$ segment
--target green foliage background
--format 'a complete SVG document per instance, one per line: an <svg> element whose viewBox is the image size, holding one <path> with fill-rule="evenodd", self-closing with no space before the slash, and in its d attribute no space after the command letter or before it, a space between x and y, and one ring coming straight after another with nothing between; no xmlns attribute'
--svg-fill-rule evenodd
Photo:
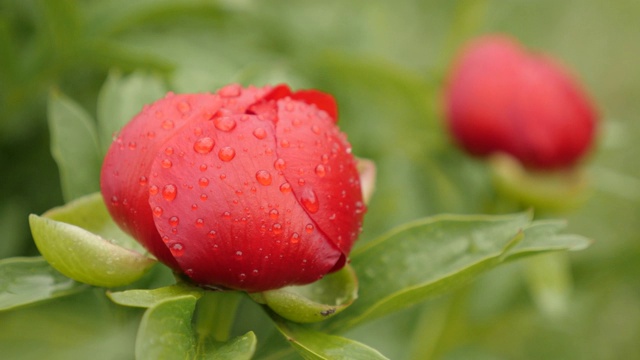
<svg viewBox="0 0 640 360"><path fill-rule="evenodd" d="M469 0L447 1L425 0L234 1L96 0L0 0L0 230L0 258L37 254L28 230L27 215L44 211L63 202L57 168L51 156L45 109L50 92L62 93L80 103L91 115L96 113L98 93L110 72L160 75L166 87L176 92L212 91L231 81L258 85L288 81L294 88L314 87L334 94L339 104L341 128L348 133L356 154L377 161L379 181L367 218L361 244L402 222L440 213L476 213L499 212L484 164L458 153L443 130L438 97L451 58L463 40L489 32L508 32L530 47L553 54L574 70L601 109L602 121L598 147L587 164L594 193L583 207L565 215L571 231L596 240L590 249L570 255L572 281L567 309L560 313L546 311L535 289L527 288L525 265L516 263L491 272L478 281L447 296L381 319L346 334L374 346L391 359L409 358L476 359L515 358L612 359L631 358L640 352L640 220L639 122L640 74L636 61L640 58L640 3L633 0L536 0ZM0 315L0 350L21 352L21 358L83 358L88 352L98 359L106 348L124 349L118 358L129 357L138 320L108 306L96 314L86 293L58 300L46 307L36 306ZM426 351L408 348L413 336L424 340ZM99 326L100 320L114 317L119 316L118 326Z"/></svg>

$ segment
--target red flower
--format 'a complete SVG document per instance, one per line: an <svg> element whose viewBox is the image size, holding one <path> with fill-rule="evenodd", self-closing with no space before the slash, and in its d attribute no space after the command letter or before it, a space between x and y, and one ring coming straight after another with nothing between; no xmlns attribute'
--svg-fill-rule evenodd
<svg viewBox="0 0 640 360"><path fill-rule="evenodd" d="M587 152L593 141L597 115L589 100L577 84L562 67L547 57L527 53L521 46L509 38L500 36L489 36L475 40L463 50L452 72L446 94L446 109L449 126L456 140L470 153L481 156L501 152L509 154L529 168L545 170L571 167Z"/></svg>
<svg viewBox="0 0 640 360"><path fill-rule="evenodd" d="M361 227L364 209L359 177L349 143L336 125L336 104L331 96L314 90L293 92L286 86L242 89L239 85L230 85L213 94L171 94L147 107L122 129L106 155L101 174L102 193L110 213L118 224L140 242L161 261L199 284L251 291L262 291L294 284L306 284L317 280L328 273L342 268Z"/></svg>

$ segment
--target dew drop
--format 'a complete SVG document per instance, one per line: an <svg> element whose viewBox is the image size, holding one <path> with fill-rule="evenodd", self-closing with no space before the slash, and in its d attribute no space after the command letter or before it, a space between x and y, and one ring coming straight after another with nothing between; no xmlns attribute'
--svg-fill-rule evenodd
<svg viewBox="0 0 640 360"><path fill-rule="evenodd" d="M269 213L270 218L275 220L276 219L279 217L279 213L278 210L274 209L272 209Z"/></svg>
<svg viewBox="0 0 640 360"><path fill-rule="evenodd" d="M281 171L285 169L286 167L286 163L284 159L280 158L279 158L275 160L274 164L274 168L277 170Z"/></svg>
<svg viewBox="0 0 640 360"><path fill-rule="evenodd" d="M168 156L170 156L174 154L174 149L171 147L167 147L166 149L165 147L164 153Z"/></svg>
<svg viewBox="0 0 640 360"><path fill-rule="evenodd" d="M295 232L291 235L290 242L292 244L298 244L300 240L300 235L296 232Z"/></svg>
<svg viewBox="0 0 640 360"><path fill-rule="evenodd" d="M218 117L213 120L214 121L214 125L219 131L229 132L236 128L236 122L233 118L225 116L221 116L223 117Z"/></svg>
<svg viewBox="0 0 640 360"><path fill-rule="evenodd" d="M202 137L197 140L194 144L193 148L197 153L202 154L207 154L211 152L215 144L215 140L210 137Z"/></svg>
<svg viewBox="0 0 640 360"><path fill-rule="evenodd" d="M219 176L220 180L225 180L227 176L225 175L227 174L220 174Z"/></svg>
<svg viewBox="0 0 640 360"><path fill-rule="evenodd" d="M227 146L220 149L218 156L222 161L228 162L232 160L235 156L236 152L235 151L232 147Z"/></svg>
<svg viewBox="0 0 640 360"><path fill-rule="evenodd" d="M231 220L231 216L230 212L226 211L222 214L223 219L229 220L230 218Z"/></svg>
<svg viewBox="0 0 640 360"><path fill-rule="evenodd" d="M211 239L215 239L217 236L217 232L214 230L212 230L208 232L207 237Z"/></svg>
<svg viewBox="0 0 640 360"><path fill-rule="evenodd" d="M299 178L298 180L298 184L301 186L303 186L306 182L303 178Z"/></svg>
<svg viewBox="0 0 640 360"><path fill-rule="evenodd" d="M329 155L327 154L323 154L321 157L321 161L323 164L327 164L329 161Z"/></svg>
<svg viewBox="0 0 640 360"><path fill-rule="evenodd" d="M165 185L162 191L162 195L165 200L169 201L173 201L176 197L177 193L177 189L175 185L171 184L166 184L168 185Z"/></svg>
<svg viewBox="0 0 640 360"><path fill-rule="evenodd" d="M203 201L209 200L208 199L208 195L206 194L201 194L200 196L200 200Z"/></svg>
<svg viewBox="0 0 640 360"><path fill-rule="evenodd" d="M197 220L196 218L195 225L196 227L201 228L204 224L204 220L202 218L198 218Z"/></svg>
<svg viewBox="0 0 640 360"><path fill-rule="evenodd" d="M281 224L279 223L274 223L272 229L274 234L277 235L281 234L283 230L283 228Z"/></svg>
<svg viewBox="0 0 640 360"><path fill-rule="evenodd" d="M198 181L199 186L205 188L203 187L207 187L209 184L209 179L205 177L201 177Z"/></svg>
<svg viewBox="0 0 640 360"><path fill-rule="evenodd" d="M311 224L307 224L305 227L305 231L308 233L312 233L314 229L314 226Z"/></svg>
<svg viewBox="0 0 640 360"><path fill-rule="evenodd" d="M130 150L135 150L137 146L136 142L129 142L128 146Z"/></svg>
<svg viewBox="0 0 640 360"><path fill-rule="evenodd" d="M259 275L259 271L258 269L254 269L251 274L252 276L257 277Z"/></svg>
<svg viewBox="0 0 640 360"><path fill-rule="evenodd" d="M317 125L312 125L311 127L311 131L316 134L320 134L321 132L321 130L319 126Z"/></svg>
<svg viewBox="0 0 640 360"><path fill-rule="evenodd" d="M316 166L315 171L316 175L320 177L324 177L326 174L326 170L324 165L320 164Z"/></svg>
<svg viewBox="0 0 640 360"><path fill-rule="evenodd" d="M163 209L161 207L157 206L155 207L154 207L152 211L154 216L159 217L163 214Z"/></svg>
<svg viewBox="0 0 640 360"><path fill-rule="evenodd" d="M161 238L164 243L168 243L170 240L171 239L167 236L165 235L161 237Z"/></svg>
<svg viewBox="0 0 640 360"><path fill-rule="evenodd" d="M191 110L190 104L184 101L182 101L177 104L177 109L180 113L185 114Z"/></svg>
<svg viewBox="0 0 640 360"><path fill-rule="evenodd" d="M291 192L291 185L289 183L285 182L286 183L281 184L279 188L282 193L287 193Z"/></svg>
<svg viewBox="0 0 640 360"><path fill-rule="evenodd" d="M141 176L139 179L139 185L144 186L146 186L148 184L148 180L146 176Z"/></svg>
<svg viewBox="0 0 640 360"><path fill-rule="evenodd" d="M168 222L170 226L174 227L178 226L179 222L179 218L177 216L173 216L169 218Z"/></svg>
<svg viewBox="0 0 640 360"><path fill-rule="evenodd" d="M260 170L256 172L255 176L257 181L262 185L267 186L271 184L272 182L272 177L270 173L268 171L264 170Z"/></svg>
<svg viewBox="0 0 640 360"><path fill-rule="evenodd" d="M205 164L201 164L199 168L201 172L203 172L207 170L208 166Z"/></svg>
<svg viewBox="0 0 640 360"><path fill-rule="evenodd" d="M163 159L161 162L162 169L163 168L168 169L172 167L172 161L168 159Z"/></svg>
<svg viewBox="0 0 640 360"><path fill-rule="evenodd" d="M168 130L173 129L174 127L174 122L171 120L164 120L161 125L163 129Z"/></svg>
<svg viewBox="0 0 640 360"><path fill-rule="evenodd" d="M191 209L194 211L198 209L198 204L194 204L196 203L192 204Z"/></svg>
<svg viewBox="0 0 640 360"><path fill-rule="evenodd" d="M243 252L239 250L235 252L235 259L239 261L242 260L243 256Z"/></svg>
<svg viewBox="0 0 640 360"><path fill-rule="evenodd" d="M111 197L111 202L112 206L117 206L119 205L119 201L118 197L114 195L114 196Z"/></svg>
<svg viewBox="0 0 640 360"><path fill-rule="evenodd" d="M153 196L153 195L157 195L159 191L158 187L155 185L151 185L149 188L149 194Z"/></svg>
<svg viewBox="0 0 640 360"><path fill-rule="evenodd" d="M280 142L281 147L285 148L289 148L290 146L290 142L288 140L284 139Z"/></svg>
<svg viewBox="0 0 640 360"><path fill-rule="evenodd" d="M218 92L218 94L223 97L236 97L240 95L242 90L240 85L238 84L231 84L221 88Z"/></svg>
<svg viewBox="0 0 640 360"><path fill-rule="evenodd" d="M263 128L256 128L253 132L253 134L256 138L261 140L266 138L267 134L266 130Z"/></svg>
<svg viewBox="0 0 640 360"><path fill-rule="evenodd" d="M174 257L179 257L183 255L184 253L184 246L180 243L173 243L169 248L171 252Z"/></svg>

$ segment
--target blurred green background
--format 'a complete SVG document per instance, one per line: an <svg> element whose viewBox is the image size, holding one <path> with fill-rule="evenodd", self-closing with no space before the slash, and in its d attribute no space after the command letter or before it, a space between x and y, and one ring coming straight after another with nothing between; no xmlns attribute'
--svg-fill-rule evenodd
<svg viewBox="0 0 640 360"><path fill-rule="evenodd" d="M568 219L569 230L596 240L588 250L570 255L571 280L558 291L570 297L566 309L551 312L527 279L525 265L519 263L499 268L462 290L378 321L346 334L375 347L392 359L630 359L640 355L640 194L640 123L636 120L640 109L640 2L633 0L470 0L446 1L424 0L327 0L323 1L193 0L179 1L151 0L0 0L0 230L0 258L37 254L29 232L27 217L63 203L56 166L50 154L46 112L49 93L55 89L64 93L95 115L99 90L109 75L137 73L161 77L168 89L177 92L213 91L230 82L259 85L286 82L297 88L317 88L334 94L339 105L341 127L347 133L357 155L375 160L378 167L378 186L366 220L362 243L402 222L443 212L466 213L492 212L495 197L485 165L458 152L445 133L439 110L439 95L451 59L462 42L483 33L500 32L511 34L531 48L552 54L572 69L600 108L601 118L599 144L586 165L592 181L593 195L583 207L559 216ZM110 318L110 312L96 313L76 297L0 315L0 349L21 358L83 358L88 351L94 358L121 359L130 356L136 323L122 314L116 325L102 326L87 324L85 317ZM99 352L117 346L122 352ZM70 308L76 309L73 318L64 314Z"/></svg>

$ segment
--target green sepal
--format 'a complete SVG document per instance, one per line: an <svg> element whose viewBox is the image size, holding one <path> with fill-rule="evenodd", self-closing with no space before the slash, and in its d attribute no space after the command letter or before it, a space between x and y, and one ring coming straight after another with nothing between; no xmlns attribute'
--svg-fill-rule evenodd
<svg viewBox="0 0 640 360"><path fill-rule="evenodd" d="M122 246L139 247L114 224L109 215L99 193L80 198L60 208L55 208L40 216L33 214L29 216L30 228L37 247L44 258L57 270L74 280L95 286L112 287L127 285L139 279L157 262L138 252Z"/></svg>
<svg viewBox="0 0 640 360"><path fill-rule="evenodd" d="M316 282L302 286L291 286L279 289L250 294L254 300L267 306L284 318L299 323L306 323L322 321L334 316L343 311L357 299L358 287L356 274L351 266L347 265L339 271L328 275Z"/></svg>

